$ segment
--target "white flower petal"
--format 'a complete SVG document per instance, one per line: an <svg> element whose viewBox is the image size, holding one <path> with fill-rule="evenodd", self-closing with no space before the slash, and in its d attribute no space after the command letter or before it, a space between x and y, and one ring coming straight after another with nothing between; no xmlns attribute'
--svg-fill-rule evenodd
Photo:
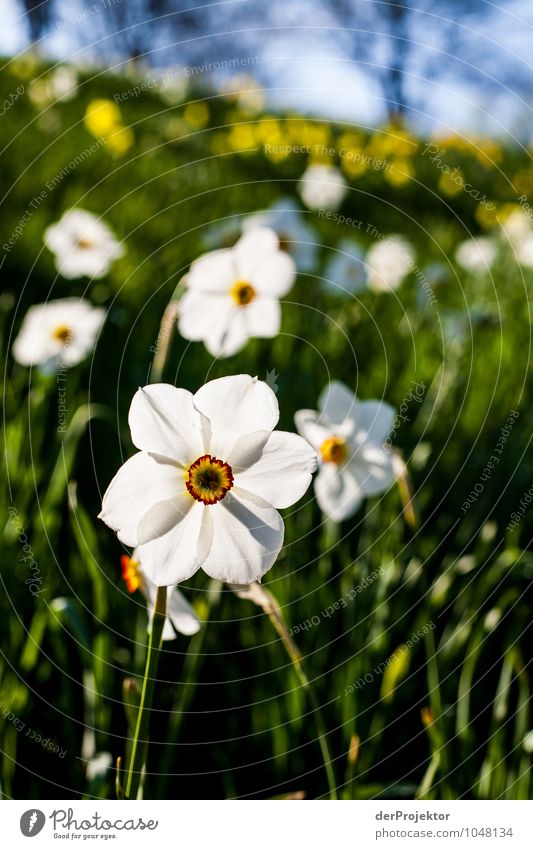
<svg viewBox="0 0 533 849"><path fill-rule="evenodd" d="M318 451L326 439L332 435L331 429L321 423L319 414L313 410L303 409L296 412L294 416L296 427L300 435L306 439L311 445Z"/></svg>
<svg viewBox="0 0 533 849"><path fill-rule="evenodd" d="M196 290L206 292L228 292L238 276L232 249L222 249L207 253L197 259L191 266L187 279L187 286L189 290Z"/></svg>
<svg viewBox="0 0 533 849"><path fill-rule="evenodd" d="M172 528L183 520L195 502L189 493L185 490L181 493L169 499L161 500L151 506L142 517L137 528L137 534L138 544L142 545L169 532Z"/></svg>
<svg viewBox="0 0 533 849"><path fill-rule="evenodd" d="M332 425L342 425L349 418L354 418L359 405L353 393L342 383L338 381L333 381L325 388L320 397L319 402L319 408L325 419Z"/></svg>
<svg viewBox="0 0 533 849"><path fill-rule="evenodd" d="M277 251L264 257L264 260L257 264L256 268L250 280L257 292L262 295L277 298L282 297L288 293L292 287L296 274L296 264L290 255L282 251Z"/></svg>
<svg viewBox="0 0 533 849"><path fill-rule="evenodd" d="M271 434L264 448L260 459L246 470L236 474L235 485L252 493L278 509L289 507L301 498L308 488L317 465L317 456L312 447L303 439L295 434L277 431Z"/></svg>
<svg viewBox="0 0 533 849"><path fill-rule="evenodd" d="M143 545L138 546L137 554L145 573L156 586L169 586L189 579L201 566L198 552L203 514L205 510L210 509L191 499L193 503L191 508L182 521L164 535Z"/></svg>
<svg viewBox="0 0 533 849"><path fill-rule="evenodd" d="M248 468L260 459L264 448L271 435L271 431L261 430L239 437L227 456L227 461L231 467L234 475Z"/></svg>
<svg viewBox="0 0 533 849"><path fill-rule="evenodd" d="M200 623L192 607L177 587L169 586L167 593L167 616L165 620L162 638L164 641L176 639L175 630L187 636L197 633L200 629ZM141 563L142 583L142 589L146 597L148 612L147 632L151 629L156 599L157 587L146 575L142 566L137 549L133 553L133 559Z"/></svg>
<svg viewBox="0 0 533 849"><path fill-rule="evenodd" d="M138 390L132 401L129 413L129 423L132 441L139 449L176 460L184 466L188 466L204 453L204 433L202 420L193 406L193 396L189 391L164 384L153 384Z"/></svg>
<svg viewBox="0 0 533 849"><path fill-rule="evenodd" d="M219 339L224 335L226 327L231 318L236 306L229 294L225 292L208 293L202 290L196 290L188 289L179 301L178 329L181 335L186 339L193 341L207 341L211 338Z"/></svg>
<svg viewBox="0 0 533 849"><path fill-rule="evenodd" d="M272 338L278 334L281 322L281 310L279 302L275 299L259 296L252 301L249 305L240 308L245 322L245 326L249 337Z"/></svg>
<svg viewBox="0 0 533 849"><path fill-rule="evenodd" d="M230 583L246 584L255 581L260 581L262 577L273 565L283 544L284 530L283 520L277 510L245 491L233 489L218 504L205 508L202 533L211 536L211 544L209 552L201 564L204 571L213 578Z"/></svg>
<svg viewBox="0 0 533 849"><path fill-rule="evenodd" d="M214 380L204 385L194 396L193 401L195 408L208 418L211 424L211 453L223 460L229 456L231 450L241 436L261 430L273 430L279 418L279 408L275 394L266 383L246 375L235 375Z"/></svg>
<svg viewBox="0 0 533 849"><path fill-rule="evenodd" d="M363 492L368 496L378 495L388 489L395 479L394 460L394 455L382 447L371 444L367 444L358 452L349 464L350 469L356 478Z"/></svg>
<svg viewBox="0 0 533 849"><path fill-rule="evenodd" d="M387 438L391 431L395 416L395 410L387 403L380 401L367 401L363 402L357 402L357 406L355 416L356 423L355 434L355 444L360 445L364 442L370 442L376 445L381 445Z"/></svg>
<svg viewBox="0 0 533 849"><path fill-rule="evenodd" d="M248 308L235 306L230 314L226 319L222 318L217 321L208 337L204 339L204 343L208 351L212 356L225 358L233 355L242 349L250 337L248 326L245 313Z"/></svg>
<svg viewBox="0 0 533 849"><path fill-rule="evenodd" d="M184 488L183 472L176 466L158 461L149 455L141 452L131 457L119 470L109 485L103 499L102 510L99 517L116 532L120 540L131 547L137 545L137 529L144 514L155 504L166 498L170 499Z"/></svg>
<svg viewBox="0 0 533 849"><path fill-rule="evenodd" d="M279 241L275 232L269 228L259 227L245 233L239 240L233 249L233 253L238 279L251 282L253 281L257 270L263 263L265 259L278 252L279 248Z"/></svg>
<svg viewBox="0 0 533 849"><path fill-rule="evenodd" d="M168 600L168 616L174 627L178 632L188 636L195 634L200 630L200 622L192 607L182 593L176 588L172 588Z"/></svg>
<svg viewBox="0 0 533 849"><path fill-rule="evenodd" d="M333 463L325 463L321 468L314 482L315 492L318 504L323 512L334 521L340 522L352 516L358 509L363 499L364 495L360 485L349 466L341 468Z"/></svg>

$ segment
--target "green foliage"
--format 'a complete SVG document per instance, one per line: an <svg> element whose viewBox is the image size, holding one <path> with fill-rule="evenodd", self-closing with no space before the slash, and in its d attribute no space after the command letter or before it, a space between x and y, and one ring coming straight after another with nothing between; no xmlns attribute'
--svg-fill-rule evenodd
<svg viewBox="0 0 533 849"><path fill-rule="evenodd" d="M0 75L2 101L24 79L26 91L2 118L3 245L28 209L31 213L13 249L3 252L1 313L4 366L4 425L1 588L0 745L3 755L1 782L4 796L55 797L113 794L113 780L86 780L86 762L97 751L123 756L128 732L122 682L142 672L146 617L142 598L128 596L120 582L121 545L97 519L103 490L132 447L127 428L127 407L136 388L147 380L161 315L191 261L206 249L206 232L212 223L267 206L284 195L293 195L308 158L302 152L273 159L264 153L268 143L346 145L410 170L410 179L393 182L390 169L346 170L350 186L341 214L366 223L361 231L309 211L303 213L316 232L320 253L315 273L301 275L283 307L283 331L275 340L252 340L238 356L214 362L201 345L174 338L163 379L195 391L205 380L230 373L277 374L282 428L292 430L295 410L313 406L330 375L355 388L360 398L382 398L399 408L415 381L425 386L422 400L411 400L395 439L412 475L421 526L415 531L405 522L399 490L393 489L338 528L323 520L310 491L302 509L286 510L286 547L265 582L282 607L329 731L337 782L346 797L530 798L530 753L522 743L531 726L530 710L531 512L513 530L507 527L531 481L530 277L502 250L492 275L468 276L452 261L456 243L484 225L478 204L468 193L443 194L442 173L424 152L425 142L389 127L372 134L299 117L255 114L230 98L203 91L171 106L149 90L121 104L122 121L133 129L134 145L120 157L102 143L49 189L47 185L95 141L82 120L90 100L127 89L132 81L98 73L84 76L73 99L36 108L28 79L5 69ZM182 636L164 646L152 728L146 794L180 797L274 796L301 790L313 797L328 791L307 697L270 623L258 608L198 574L184 588L206 625L190 642ZM109 312L93 359L68 371L69 426L66 434L58 433L56 380L14 364L9 349L29 305L82 292ZM429 299L413 274L396 293L339 297L323 283L325 265L342 239L356 236L366 248L373 241L367 223L382 233L402 232L414 243L419 268L448 261L448 277ZM58 276L42 238L45 228L75 204L101 215L128 249L102 281L67 281ZM445 159L500 208L523 191L527 162L521 151L447 143ZM511 411L518 411L498 463L485 472ZM208 120L201 128L187 104L205 98ZM31 728L67 753L63 757L26 736ZM360 737L357 761L347 768L352 735ZM483 479L482 493L466 501Z"/></svg>

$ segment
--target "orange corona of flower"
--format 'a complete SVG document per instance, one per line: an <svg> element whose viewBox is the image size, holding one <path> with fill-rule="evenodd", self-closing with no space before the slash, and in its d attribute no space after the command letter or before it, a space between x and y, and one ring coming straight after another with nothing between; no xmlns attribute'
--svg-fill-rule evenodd
<svg viewBox="0 0 533 849"><path fill-rule="evenodd" d="M346 442L343 438L335 436L327 438L320 447L320 451L323 461L338 464L342 463L346 459L347 451L347 447Z"/></svg>
<svg viewBox="0 0 533 849"><path fill-rule="evenodd" d="M141 587L141 580L139 568L139 563L131 557L124 554L121 558L122 577L126 585L128 592L132 593Z"/></svg>
<svg viewBox="0 0 533 849"><path fill-rule="evenodd" d="M207 505L212 505L223 499L232 486L234 481L232 469L228 464L210 455L206 454L197 459L188 469L185 485L189 493L194 499Z"/></svg>

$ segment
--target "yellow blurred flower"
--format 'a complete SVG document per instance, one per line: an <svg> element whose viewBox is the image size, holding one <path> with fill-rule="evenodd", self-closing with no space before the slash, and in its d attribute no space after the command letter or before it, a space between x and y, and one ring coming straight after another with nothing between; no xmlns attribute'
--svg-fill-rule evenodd
<svg viewBox="0 0 533 849"><path fill-rule="evenodd" d="M135 140L133 132L130 127L120 127L120 128L111 133L106 139L107 147L114 153L119 155L123 154L133 146Z"/></svg>
<svg viewBox="0 0 533 849"><path fill-rule="evenodd" d="M347 149L341 156L340 163L343 170L350 178L355 179L363 175L367 170L367 165L365 160L361 151L357 149Z"/></svg>
<svg viewBox="0 0 533 849"><path fill-rule="evenodd" d="M533 192L533 169L530 168L524 169L516 173L512 180L517 192L530 196Z"/></svg>
<svg viewBox="0 0 533 849"><path fill-rule="evenodd" d="M322 146L326 147L330 147L330 130L329 126L323 124L310 122L303 122L301 129L300 144L307 145L312 149L311 154L319 154L319 150Z"/></svg>
<svg viewBox="0 0 533 849"><path fill-rule="evenodd" d="M280 122L274 118L265 118L256 123L255 132L258 141L265 145L279 145L284 143L284 134L283 134Z"/></svg>
<svg viewBox="0 0 533 849"><path fill-rule="evenodd" d="M367 147L368 154L385 158L391 156L395 156L403 158L413 155L417 150L418 146L418 142L405 130L392 127L385 127L380 130L376 131L369 141Z"/></svg>
<svg viewBox="0 0 533 849"><path fill-rule="evenodd" d="M449 172L442 172L439 179L438 186L442 194L449 197L455 197L463 190L464 180L461 172L459 168L455 168Z"/></svg>
<svg viewBox="0 0 533 849"><path fill-rule="evenodd" d="M121 113L117 104L109 99L98 99L91 100L87 107L85 114L84 121L86 127L91 134L97 138L105 138L121 126Z"/></svg>
<svg viewBox="0 0 533 849"><path fill-rule="evenodd" d="M93 99L87 107L84 119L85 126L92 135L98 139L104 139L109 149L113 154L122 155L134 144L134 135L131 128L122 126L120 109L116 103L107 99Z"/></svg>
<svg viewBox="0 0 533 849"><path fill-rule="evenodd" d="M384 169L384 174L385 180L395 187L399 187L404 185L409 182L409 181L414 174L414 167L411 161L406 159L395 159L390 162L387 168Z"/></svg>
<svg viewBox="0 0 533 849"><path fill-rule="evenodd" d="M492 204L492 206L488 206L484 203L477 206L475 213L476 221L487 231L497 224L499 212L496 204Z"/></svg>
<svg viewBox="0 0 533 849"><path fill-rule="evenodd" d="M202 129L206 127L209 121L209 109L207 105L204 101L199 101L197 102L191 103L185 107L183 114L183 118L186 124L193 129Z"/></svg>
<svg viewBox="0 0 533 849"><path fill-rule="evenodd" d="M237 124L232 127L228 135L228 139L230 148L236 151L249 150L255 148L257 144L253 126L249 124Z"/></svg>

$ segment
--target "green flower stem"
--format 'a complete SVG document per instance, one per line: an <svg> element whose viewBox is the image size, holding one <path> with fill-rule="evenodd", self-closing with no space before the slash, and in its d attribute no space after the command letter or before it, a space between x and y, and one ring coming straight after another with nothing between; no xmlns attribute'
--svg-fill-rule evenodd
<svg viewBox="0 0 533 849"><path fill-rule="evenodd" d="M129 767L127 773L125 799L137 799L140 786L142 773L146 758L148 742L148 729L160 648L166 615L167 595L167 586L157 588L156 600L152 624L149 636L145 668L133 742Z"/></svg>
<svg viewBox="0 0 533 849"><path fill-rule="evenodd" d="M244 593L242 597L250 598L260 605L272 623L282 642L300 682L308 698L312 711L328 784L330 799L334 800L338 799L332 760L327 739L327 733L313 688L310 683L304 668L301 653L292 639L282 616L281 610L274 596L268 591L258 585L250 585L254 588L252 596Z"/></svg>

